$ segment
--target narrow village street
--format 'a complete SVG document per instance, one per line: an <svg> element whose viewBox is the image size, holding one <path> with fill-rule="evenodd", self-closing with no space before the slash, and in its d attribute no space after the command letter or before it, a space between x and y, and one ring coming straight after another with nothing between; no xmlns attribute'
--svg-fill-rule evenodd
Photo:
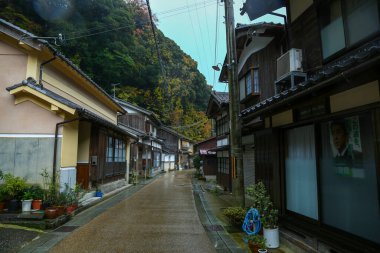
<svg viewBox="0 0 380 253"><path fill-rule="evenodd" d="M191 179L192 173L166 173L128 198L120 202L92 220L85 225L79 227L53 247L48 252L216 252L209 239L198 217L192 191ZM49 246L43 245L39 249L35 247L33 251L27 247L21 252L39 252ZM78 220L92 209L100 208L96 206L78 215ZM75 225L75 219L65 226Z"/></svg>

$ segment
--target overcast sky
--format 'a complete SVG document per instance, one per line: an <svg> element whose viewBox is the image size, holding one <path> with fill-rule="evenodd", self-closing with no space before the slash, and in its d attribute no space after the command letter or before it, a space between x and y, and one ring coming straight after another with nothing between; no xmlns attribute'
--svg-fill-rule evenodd
<svg viewBox="0 0 380 253"><path fill-rule="evenodd" d="M208 84L213 85L213 89L219 91L229 91L226 84L217 82L220 72L215 72L212 68L212 66L223 62L226 54L226 45L224 15L224 3L216 0L149 0L153 14L158 18L158 27L165 35L176 42L184 52L191 56L198 64L198 69L206 78ZM247 15L241 16L239 10L243 5L244 0L235 0L234 5L235 23L248 24L262 22L282 22L282 19L271 15L267 15L254 21L250 21ZM284 14L284 9L279 12Z"/></svg>

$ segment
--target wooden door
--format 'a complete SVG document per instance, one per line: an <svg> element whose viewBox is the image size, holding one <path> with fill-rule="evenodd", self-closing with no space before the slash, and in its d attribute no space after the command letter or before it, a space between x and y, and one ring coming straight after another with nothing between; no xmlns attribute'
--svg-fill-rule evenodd
<svg viewBox="0 0 380 253"><path fill-rule="evenodd" d="M89 164L87 163L83 163L81 164L77 164L77 173L76 178L77 184L78 184L84 189L88 189L89 185Z"/></svg>

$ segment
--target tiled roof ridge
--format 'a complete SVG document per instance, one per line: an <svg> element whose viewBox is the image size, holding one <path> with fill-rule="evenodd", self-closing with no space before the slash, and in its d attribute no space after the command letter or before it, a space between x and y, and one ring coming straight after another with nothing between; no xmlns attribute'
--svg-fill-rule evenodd
<svg viewBox="0 0 380 253"><path fill-rule="evenodd" d="M362 63L380 54L380 38L379 38L367 43L358 49L324 66L305 81L291 88L264 100L252 106L245 109L240 113L239 117L247 116L251 113L256 112L276 103L295 94L296 94L305 89L313 86L327 79L332 77L340 72L347 70L358 63Z"/></svg>
<svg viewBox="0 0 380 253"><path fill-rule="evenodd" d="M42 39L36 39L38 37L32 33L29 32L5 20L0 18L0 23L4 24L9 27L23 34L29 36L24 38L25 39L29 37L32 39L35 39L44 45L49 49L51 50L54 55L58 57L63 61L67 63L72 69L76 71L81 75L96 88L103 94L120 107L107 92L94 81L85 73L74 63L63 54L47 41Z"/></svg>

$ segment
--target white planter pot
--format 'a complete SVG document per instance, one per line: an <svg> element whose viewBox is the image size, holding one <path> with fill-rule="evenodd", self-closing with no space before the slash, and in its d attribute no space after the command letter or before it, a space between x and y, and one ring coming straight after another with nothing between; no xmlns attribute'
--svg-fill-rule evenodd
<svg viewBox="0 0 380 253"><path fill-rule="evenodd" d="M263 231L264 237L266 241L266 247L269 248L278 248L279 246L279 230L278 228L272 229L264 228Z"/></svg>
<svg viewBox="0 0 380 253"><path fill-rule="evenodd" d="M22 200L22 212L30 212L31 210L31 208L32 200Z"/></svg>

